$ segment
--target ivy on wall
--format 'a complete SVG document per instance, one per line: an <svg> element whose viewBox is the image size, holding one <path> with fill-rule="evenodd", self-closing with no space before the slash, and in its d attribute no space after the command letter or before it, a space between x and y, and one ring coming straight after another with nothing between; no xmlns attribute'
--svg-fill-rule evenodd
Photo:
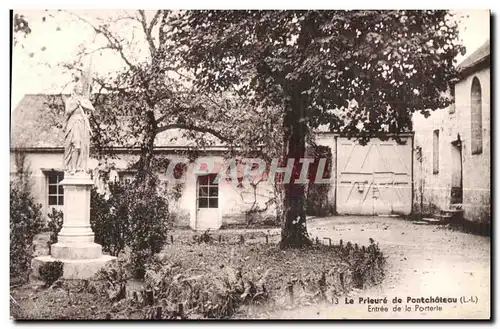
<svg viewBox="0 0 500 329"><path fill-rule="evenodd" d="M323 175L317 179L327 179L331 178L332 164L332 153L329 146L315 145L314 146L310 146L306 152L307 156L314 158L314 162L310 164L308 177L309 181L306 193L306 215L311 216L327 216L334 213L334 205L329 203L328 194L331 187L331 183L323 184L315 183L320 159L326 158L326 164L323 172L318 174Z"/></svg>

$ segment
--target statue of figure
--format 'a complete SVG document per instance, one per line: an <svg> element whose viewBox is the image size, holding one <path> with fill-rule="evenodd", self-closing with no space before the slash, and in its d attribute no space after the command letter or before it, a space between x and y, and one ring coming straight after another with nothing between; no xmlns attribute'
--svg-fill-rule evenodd
<svg viewBox="0 0 500 329"><path fill-rule="evenodd" d="M72 174L79 172L86 172L88 167L91 131L88 115L94 108L88 97L85 96L84 87L81 80L75 86L70 96L65 102L65 109L66 121L64 139L64 168L67 173Z"/></svg>

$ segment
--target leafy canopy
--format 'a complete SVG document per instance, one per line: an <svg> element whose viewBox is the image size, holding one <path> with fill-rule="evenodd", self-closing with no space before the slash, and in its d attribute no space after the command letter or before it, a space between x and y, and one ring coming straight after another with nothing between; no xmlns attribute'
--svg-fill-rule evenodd
<svg viewBox="0 0 500 329"><path fill-rule="evenodd" d="M426 115L432 110L447 106L450 100L446 93L455 76L454 58L465 50L458 42L457 20L445 10L401 10L343 11L185 11L172 16L167 40L173 40L174 46L167 50L176 53L192 71L196 78L195 83L198 88L212 91L237 90L239 96L248 99L250 103L271 107L284 107L291 98L300 98L307 110L305 119L308 127L315 128L327 123L330 129L350 135L366 136L383 131L395 133L411 129L411 113L419 111Z"/></svg>

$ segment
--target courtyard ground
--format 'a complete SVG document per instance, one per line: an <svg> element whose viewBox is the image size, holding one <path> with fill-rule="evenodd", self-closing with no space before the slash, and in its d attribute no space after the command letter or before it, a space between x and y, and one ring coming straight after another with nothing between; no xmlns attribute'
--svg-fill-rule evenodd
<svg viewBox="0 0 500 329"><path fill-rule="evenodd" d="M388 217L354 217L335 217L312 219L308 225L308 231L314 237L324 238L329 237L336 243L339 239L365 244L371 238L378 242L387 258L386 270L387 275L382 284L360 291L352 293L354 304L348 306L343 298L338 305L326 304L309 306L297 309L271 313L261 312L261 318L299 318L348 319L371 318L378 319L419 318L488 319L490 314L490 238L463 233L432 225L416 225L410 221ZM456 304L426 304L431 306L442 305L442 311L414 311L415 303L405 304L408 296L415 298L424 297L455 297L459 300ZM369 312L366 304L358 304L359 297L382 298L387 296L389 312ZM402 312L392 312L394 306L391 302L394 297L402 298ZM404 312L404 304L411 307L411 312ZM464 302L472 298L474 300L465 304L460 303L460 297Z"/></svg>

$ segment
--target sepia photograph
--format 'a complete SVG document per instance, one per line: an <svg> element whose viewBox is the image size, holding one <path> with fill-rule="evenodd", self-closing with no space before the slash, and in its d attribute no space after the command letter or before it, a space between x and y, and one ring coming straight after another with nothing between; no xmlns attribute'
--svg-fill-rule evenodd
<svg viewBox="0 0 500 329"><path fill-rule="evenodd" d="M490 29L492 13L487 9L391 9L258 10L138 9L13 9L9 11L10 29L10 321L46 320L492 320L491 231L492 201L490 92L491 88Z"/></svg>

